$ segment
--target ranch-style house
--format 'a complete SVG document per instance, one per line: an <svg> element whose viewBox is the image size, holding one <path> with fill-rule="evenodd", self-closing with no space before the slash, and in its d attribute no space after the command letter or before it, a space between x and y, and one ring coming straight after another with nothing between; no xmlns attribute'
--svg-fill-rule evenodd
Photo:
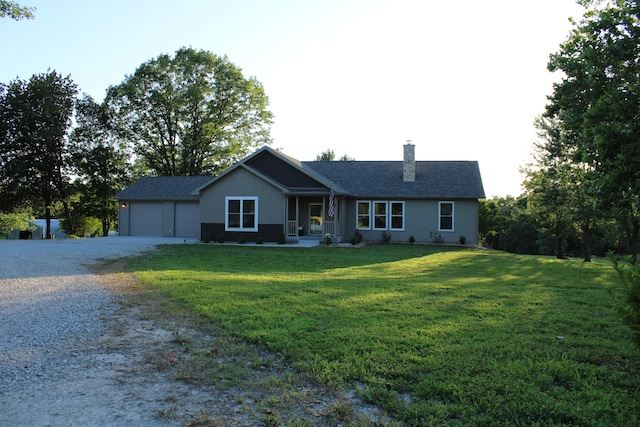
<svg viewBox="0 0 640 427"><path fill-rule="evenodd" d="M248 242L260 239L266 242L279 240L283 235L289 242L331 236L333 241L349 241L358 230L365 241L379 241L383 233L391 236L391 241L408 241L412 235L415 241L459 242L462 236L469 243L477 243L478 229L478 200L485 197L478 161L415 161L415 145L407 143L404 147L404 159L400 161L317 161L301 162L269 147L263 147L215 177L145 177L116 195L119 206L119 234L124 235L168 236L217 239L222 235L226 241L237 241L241 237Z"/></svg>

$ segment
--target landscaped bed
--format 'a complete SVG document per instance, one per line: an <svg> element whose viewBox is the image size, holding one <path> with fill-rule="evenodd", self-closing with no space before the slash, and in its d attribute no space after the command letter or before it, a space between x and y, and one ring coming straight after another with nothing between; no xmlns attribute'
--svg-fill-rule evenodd
<svg viewBox="0 0 640 427"><path fill-rule="evenodd" d="M619 279L606 259L590 263L544 257L520 256L493 251L417 245L377 245L354 250L342 248L245 247L213 245L170 245L131 261L129 268L145 286L154 286L237 336L281 354L299 371L309 374L328 386L356 388L364 399L388 411L393 418L411 425L637 425L640 421L640 350L633 345L630 329L617 316L606 288Z"/></svg>

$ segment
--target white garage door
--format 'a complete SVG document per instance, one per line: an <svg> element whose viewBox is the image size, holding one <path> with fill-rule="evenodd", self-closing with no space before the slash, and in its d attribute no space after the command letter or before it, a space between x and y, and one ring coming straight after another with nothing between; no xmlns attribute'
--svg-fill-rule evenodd
<svg viewBox="0 0 640 427"><path fill-rule="evenodd" d="M154 203L132 202L130 205L130 235L135 236L162 236L163 205L160 203Z"/></svg>
<svg viewBox="0 0 640 427"><path fill-rule="evenodd" d="M175 208L175 237L189 237L200 238L200 213L199 204L195 203L176 203Z"/></svg>

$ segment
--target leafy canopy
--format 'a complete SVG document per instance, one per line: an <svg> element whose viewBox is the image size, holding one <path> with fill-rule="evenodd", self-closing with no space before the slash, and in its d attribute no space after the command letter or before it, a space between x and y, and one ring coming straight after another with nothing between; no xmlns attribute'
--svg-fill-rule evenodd
<svg viewBox="0 0 640 427"><path fill-rule="evenodd" d="M75 232L82 235L80 218L93 217L99 219L102 225L102 235L107 235L112 225L117 222L117 205L114 196L131 182L129 159L131 154L123 148L112 125L112 120L105 105L96 103L90 96L86 95L76 102L76 126L70 134L71 147L70 152L70 164L76 177L75 188L79 196L74 211L76 215L75 226L77 230L67 230L69 234Z"/></svg>
<svg viewBox="0 0 640 427"><path fill-rule="evenodd" d="M638 54L640 43L640 7L637 0L619 0L607 2L585 0L578 2L588 8L583 19L575 25L569 37L560 47L559 51L551 56L549 64L550 71L561 71L564 75L562 81L555 85L545 116L561 124L565 143L571 144L572 161L583 165L589 172L590 193L596 200L598 206L623 223L634 255L638 253L637 243L640 230L640 60Z"/></svg>
<svg viewBox="0 0 640 427"><path fill-rule="evenodd" d="M168 176L183 175L202 175L218 173L237 161L259 146L271 143L270 131L273 115L267 108L269 102L262 85L254 77L245 78L240 69L229 61L227 57L220 57L206 51L182 48L173 57L164 54L143 64L121 84L109 89L106 101L115 117L121 133L131 144L134 153L151 173Z"/></svg>
<svg viewBox="0 0 640 427"><path fill-rule="evenodd" d="M54 203L62 200L66 197L69 170L67 166L68 144L66 137L71 124L77 87L70 77L63 77L54 71L35 75L28 81L15 80L8 85L0 85L0 175L3 179L0 183L1 200L0 208L10 212L16 207L32 203L45 209L45 214L48 225L51 215L51 210Z"/></svg>
<svg viewBox="0 0 640 427"><path fill-rule="evenodd" d="M562 121L565 131L576 136L573 141L576 149L576 159L593 165L600 176L599 184L603 194L609 201L618 199L620 195L640 194L640 70L637 48L640 44L640 9L636 0L620 0L600 8L597 1L584 1L580 3L592 7L587 12L583 21L577 24L568 40L561 45L560 51L551 56L549 67L550 71L561 71L566 75L560 84L555 85L546 114L557 117Z"/></svg>
<svg viewBox="0 0 640 427"><path fill-rule="evenodd" d="M28 19L33 19L36 8L32 7L20 6L18 3L4 0L0 0L0 18L9 17L15 20Z"/></svg>

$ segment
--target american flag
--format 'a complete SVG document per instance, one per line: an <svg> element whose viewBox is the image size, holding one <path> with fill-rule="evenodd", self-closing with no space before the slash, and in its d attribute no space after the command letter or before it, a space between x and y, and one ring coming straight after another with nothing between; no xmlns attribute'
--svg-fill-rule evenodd
<svg viewBox="0 0 640 427"><path fill-rule="evenodd" d="M334 196L334 194L333 189L330 189L329 204L328 209L328 213L329 217L333 218L335 213Z"/></svg>

